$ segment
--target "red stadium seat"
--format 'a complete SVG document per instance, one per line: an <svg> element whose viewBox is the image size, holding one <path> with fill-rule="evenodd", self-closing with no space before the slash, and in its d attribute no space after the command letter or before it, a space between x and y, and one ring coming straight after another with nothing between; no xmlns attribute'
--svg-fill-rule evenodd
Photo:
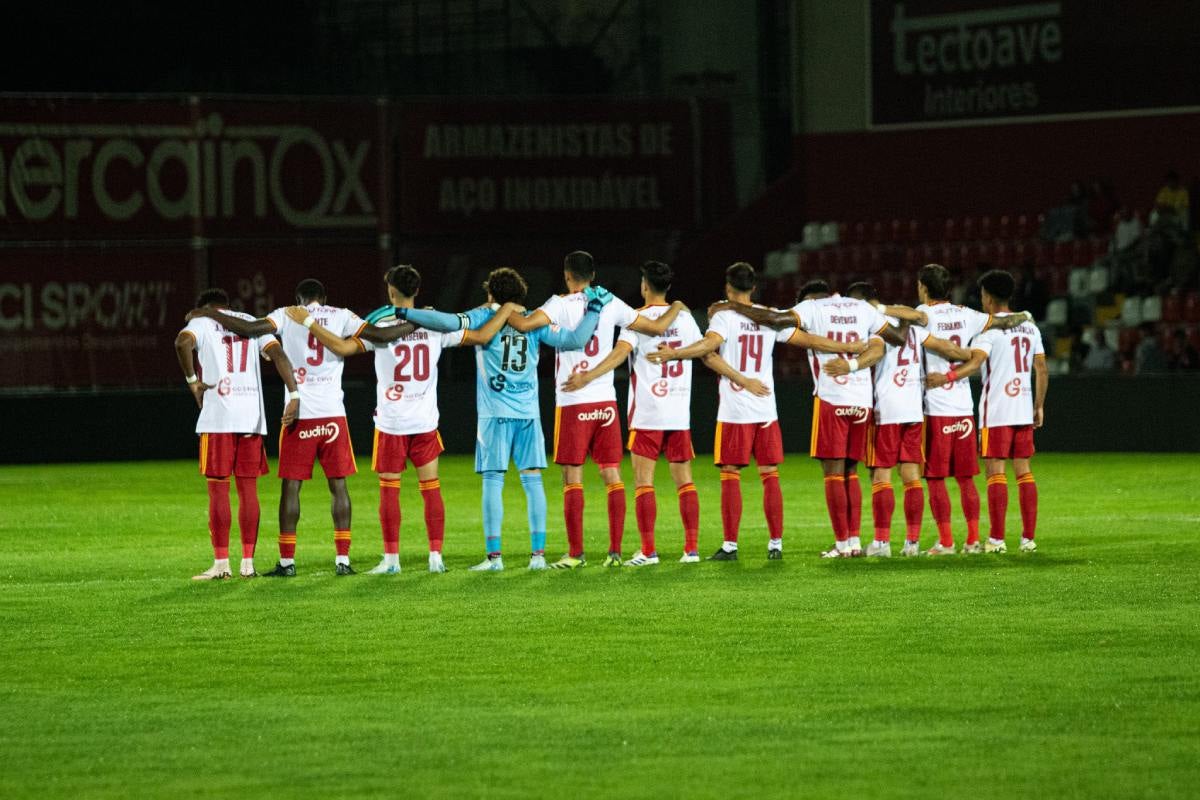
<svg viewBox="0 0 1200 800"><path fill-rule="evenodd" d="M1135 327L1126 327L1121 329L1119 337L1119 352L1124 355L1131 356L1141 340L1141 334L1139 329Z"/></svg>
<svg viewBox="0 0 1200 800"><path fill-rule="evenodd" d="M996 266L998 261L996 244L986 241L980 243L975 246L974 259L974 264L979 265Z"/></svg>
<svg viewBox="0 0 1200 800"><path fill-rule="evenodd" d="M918 270L923 264L923 248L912 246L905 248L904 254L903 269L908 270Z"/></svg>
<svg viewBox="0 0 1200 800"><path fill-rule="evenodd" d="M1069 292L1069 279L1070 267L1066 266L1049 266L1047 269L1047 280L1050 286L1052 296L1066 296Z"/></svg>
<svg viewBox="0 0 1200 800"><path fill-rule="evenodd" d="M996 264L999 268L1006 269L1011 268L1016 262L1016 247L1012 241L1000 241L995 247Z"/></svg>
<svg viewBox="0 0 1200 800"><path fill-rule="evenodd" d="M1086 240L1076 240L1072 245L1072 264L1077 267L1084 267L1091 266L1092 262L1092 250L1090 241Z"/></svg>
<svg viewBox="0 0 1200 800"><path fill-rule="evenodd" d="M1021 214L1017 216L1015 224L1016 227L1015 234L1017 238L1026 238L1031 235L1029 219L1027 215Z"/></svg>
<svg viewBox="0 0 1200 800"><path fill-rule="evenodd" d="M919 241L921 237L919 220L913 219L907 223L906 234L906 240L910 242L915 242Z"/></svg>
<svg viewBox="0 0 1200 800"><path fill-rule="evenodd" d="M888 240L892 243L897 243L903 241L905 234L903 223L898 219L894 219L890 222L889 229L889 235Z"/></svg>
<svg viewBox="0 0 1200 800"><path fill-rule="evenodd" d="M863 244L867 239L867 223L859 221L853 224L851 231L851 238L848 240L843 239L843 243Z"/></svg>
<svg viewBox="0 0 1200 800"><path fill-rule="evenodd" d="M995 234L994 229L995 227L993 218L989 215L985 215L979 218L978 237L982 240L987 240L995 238Z"/></svg>
<svg viewBox="0 0 1200 800"><path fill-rule="evenodd" d="M916 277L914 272L906 271L899 274L899 280L898 295L900 302L914 306L917 302Z"/></svg>
<svg viewBox="0 0 1200 800"><path fill-rule="evenodd" d="M1111 239L1107 236L1096 237L1091 240L1092 249L1091 256L1093 262L1097 261L1104 257L1108 254L1111 244Z"/></svg>
<svg viewBox="0 0 1200 800"><path fill-rule="evenodd" d="M883 302L891 302L898 297L900 290L900 276L898 272L888 271L880 274L877 278L875 285L877 293Z"/></svg>
<svg viewBox="0 0 1200 800"><path fill-rule="evenodd" d="M973 240L976 236L976 230L977 224L974 217L968 216L962 219L959 229L959 239L966 241Z"/></svg>
<svg viewBox="0 0 1200 800"><path fill-rule="evenodd" d="M956 241L959 238L958 233L958 226L956 220L952 218L947 218L943 226L942 235L941 240L948 242Z"/></svg>
<svg viewBox="0 0 1200 800"><path fill-rule="evenodd" d="M1073 251L1072 242L1054 242L1052 253L1052 263L1056 266L1065 266L1072 263Z"/></svg>
<svg viewBox="0 0 1200 800"><path fill-rule="evenodd" d="M1194 290L1187 293L1182 304L1183 319L1190 323L1200 323L1200 293Z"/></svg>
<svg viewBox="0 0 1200 800"><path fill-rule="evenodd" d="M1011 238L1013 234L1012 221L1009 215L1003 215L999 217L996 234L999 239L1007 239Z"/></svg>
<svg viewBox="0 0 1200 800"><path fill-rule="evenodd" d="M880 221L876 221L871 227L870 231L869 242L878 244L886 241L887 235L887 228L884 223Z"/></svg>
<svg viewBox="0 0 1200 800"><path fill-rule="evenodd" d="M1183 320L1183 299L1177 290L1173 290L1163 295L1162 318L1164 322L1176 323Z"/></svg>

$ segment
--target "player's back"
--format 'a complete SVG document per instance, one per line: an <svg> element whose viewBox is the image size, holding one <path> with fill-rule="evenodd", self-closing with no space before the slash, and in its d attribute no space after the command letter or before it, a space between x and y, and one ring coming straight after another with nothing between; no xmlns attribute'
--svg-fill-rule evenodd
<svg viewBox="0 0 1200 800"><path fill-rule="evenodd" d="M980 398L979 423L981 428L1033 424L1033 377L1032 368L1035 358L1045 353L1040 331L1033 323L1027 321L1006 331L988 330L976 337L971 348L984 350L988 355L982 366L981 375L983 384Z"/></svg>
<svg viewBox="0 0 1200 800"><path fill-rule="evenodd" d="M439 414L437 400L438 378L438 364L443 348L454 346L461 342L465 332L439 333L418 329L388 345L377 345L363 341L365 349L374 351L377 383L376 427L387 433L398 435L422 433L438 428ZM384 329L399 323L394 318L378 319L374 324Z"/></svg>
<svg viewBox="0 0 1200 800"><path fill-rule="evenodd" d="M487 345L475 346L477 373L477 412L479 417L491 417L529 419L540 417L537 370L542 329L523 333L506 324ZM494 314L499 306L482 306L466 313L467 327L476 329L485 324Z"/></svg>
<svg viewBox="0 0 1200 800"><path fill-rule="evenodd" d="M611 372L590 383L578 392L566 392L561 388L572 374L593 368L610 354L614 341L614 328L623 328L631 324L639 315L628 304L615 297L601 309L596 331L581 350L555 350L555 367L556 405L562 406L592 403L615 402L615 389ZM581 323L587 308L588 299L582 291L569 294L551 296L540 308L553 325L572 331Z"/></svg>
<svg viewBox="0 0 1200 800"><path fill-rule="evenodd" d="M627 411L630 428L646 430L686 430L690 428L690 407L692 368L691 360L674 360L660 365L650 362L646 356L663 345L673 348L686 347L703 337L691 314L680 314L673 325L661 335L650 335L629 330L622 331L619 339L632 347L629 358L630 382ZM671 309L668 304L643 307L636 312L648 319L657 320Z"/></svg>
<svg viewBox="0 0 1200 800"><path fill-rule="evenodd" d="M304 326L291 320L283 307L273 311L267 317L274 325L285 352L294 367L297 386L301 396L299 418L312 419L345 416L342 386L344 359L326 347ZM306 308L315 321L338 337L357 337L366 323L349 309L313 303Z"/></svg>
<svg viewBox="0 0 1200 800"><path fill-rule="evenodd" d="M874 404L877 424L892 424L918 422L923 418L923 370L921 354L923 349L920 344L926 335L923 329L910 325L905 331L905 343L901 346L885 343L885 356L871 368L874 381ZM898 330L902 329L900 321L887 316L888 323Z"/></svg>
<svg viewBox="0 0 1200 800"><path fill-rule="evenodd" d="M887 325L886 319L869 303L854 298L834 295L828 297L804 300L792 309L806 333L840 342L851 343L864 342L876 335ZM873 404L873 384L869 371L861 370L842 376L830 376L821 369L825 363L844 356L839 354L814 352L810 354L810 365L814 379L814 393L823 401L833 405L871 408Z"/></svg>
<svg viewBox="0 0 1200 800"><path fill-rule="evenodd" d="M714 314L709 321L709 331L720 335L723 339L719 352L723 359L746 377L759 380L773 392L765 397L758 397L741 389L724 377L720 378L718 421L739 423L768 422L778 419L774 393L773 353L775 342L785 342L796 333L794 328L777 331L761 326L732 309L725 309Z"/></svg>
<svg viewBox="0 0 1200 800"><path fill-rule="evenodd" d="M266 427L261 375L260 352L274 339L269 336L244 338L227 330L215 320L201 317L191 320L184 330L194 337L199 368L196 376L213 388L206 393L197 423L197 432L266 433ZM254 320L252 316L240 312L225 310L225 314L247 320Z"/></svg>
<svg viewBox="0 0 1200 800"><path fill-rule="evenodd" d="M966 347L987 325L990 319L989 315L961 306L942 301L918 306L917 310L925 313L928 318L926 334L949 340L959 347ZM973 414L974 408L968 380L961 380L927 392L925 396L926 414L930 416L963 416ZM954 364L935 353L926 350L924 354L925 373L948 373Z"/></svg>

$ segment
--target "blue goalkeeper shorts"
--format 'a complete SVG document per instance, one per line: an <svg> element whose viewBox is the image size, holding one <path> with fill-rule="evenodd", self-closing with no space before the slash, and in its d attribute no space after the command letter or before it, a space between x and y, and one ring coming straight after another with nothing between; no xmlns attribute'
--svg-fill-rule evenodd
<svg viewBox="0 0 1200 800"><path fill-rule="evenodd" d="M510 460L516 464L518 470L545 469L547 465L546 450L540 419L520 419L493 417L478 418L475 465L475 472L480 473L491 471L507 471Z"/></svg>

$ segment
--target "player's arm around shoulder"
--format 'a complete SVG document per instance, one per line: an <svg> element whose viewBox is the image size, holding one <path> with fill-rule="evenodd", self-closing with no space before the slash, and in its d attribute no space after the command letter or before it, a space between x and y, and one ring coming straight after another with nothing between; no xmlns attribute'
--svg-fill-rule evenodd
<svg viewBox="0 0 1200 800"><path fill-rule="evenodd" d="M215 321L227 330L234 334L244 338L255 338L259 336L272 334L276 332L276 325L271 319L267 318L252 319L248 320L213 309L208 309L203 315Z"/></svg>
<svg viewBox="0 0 1200 800"><path fill-rule="evenodd" d="M702 338L692 344L682 348L671 348L664 343L660 344L658 349L645 355L651 363L661 364L671 360L678 360L704 358L718 349L726 338L718 331L710 328Z"/></svg>
<svg viewBox="0 0 1200 800"><path fill-rule="evenodd" d="M990 315L988 321L982 330L998 330L1002 331L1011 329L1027 322L1033 322L1033 317L1029 312L1024 311L1000 315L1002 316Z"/></svg>
<svg viewBox="0 0 1200 800"><path fill-rule="evenodd" d="M306 307L299 306L287 307L285 313L289 319L306 328L325 347L342 358L364 351L361 343L355 338L342 338L327 329L314 319Z"/></svg>
<svg viewBox="0 0 1200 800"><path fill-rule="evenodd" d="M624 340L618 340L608 355L592 369L571 374L562 385L563 390L570 392L579 391L598 378L612 371L623 361L627 358L633 347L630 343Z"/></svg>
<svg viewBox="0 0 1200 800"><path fill-rule="evenodd" d="M510 324L515 318L520 316L518 312L522 307L515 303L507 302L485 323L481 327L464 330L462 336L461 345L466 346L472 345L483 346L487 345L506 324Z"/></svg>
<svg viewBox="0 0 1200 800"><path fill-rule="evenodd" d="M668 330L682 311L687 311L688 307L680 301L676 300L670 306L666 312L656 319L651 319L639 314L627 328L633 331L651 336L661 336Z"/></svg>

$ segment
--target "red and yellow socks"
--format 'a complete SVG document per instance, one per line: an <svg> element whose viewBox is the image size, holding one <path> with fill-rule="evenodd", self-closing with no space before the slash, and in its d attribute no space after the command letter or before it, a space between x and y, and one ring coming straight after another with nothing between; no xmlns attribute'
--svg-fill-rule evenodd
<svg viewBox="0 0 1200 800"><path fill-rule="evenodd" d="M1022 539L1034 539L1036 531L1038 502L1038 493L1036 483L1032 472L1017 477L1020 509L1022 521Z"/></svg>
<svg viewBox="0 0 1200 800"><path fill-rule="evenodd" d="M385 554L399 554L399 539L402 516L399 498L401 482L397 480L379 479L380 497L379 514L383 543L383 550Z"/></svg>
<svg viewBox="0 0 1200 800"><path fill-rule="evenodd" d="M838 542L843 542L849 539L847 504L846 480L844 475L826 475L824 479L824 486L827 508L835 538Z"/></svg>
<svg viewBox="0 0 1200 800"><path fill-rule="evenodd" d="M444 503L440 490L440 479L436 478L426 481L419 481L419 490L422 497L424 509L424 516L430 552L441 552L444 540L445 518L445 510Z"/></svg>
<svg viewBox="0 0 1200 800"><path fill-rule="evenodd" d="M875 541L890 542L890 528L895 506L895 494L892 484L880 481L872 483L872 510L874 533Z"/></svg>
<svg viewBox="0 0 1200 800"><path fill-rule="evenodd" d="M742 500L740 478L739 473L728 471L720 471L721 495L721 511L723 531L724 542L737 543L742 509Z"/></svg>
<svg viewBox="0 0 1200 800"><path fill-rule="evenodd" d="M973 477L959 477L957 480L960 492L960 501L967 528L966 545L972 545L979 542L979 525L981 508L980 497L976 486Z"/></svg>
<svg viewBox="0 0 1200 800"><path fill-rule="evenodd" d="M784 523L783 514L783 500L780 486L779 473L775 471L761 474L763 493L763 507L770 539L780 539L783 534Z"/></svg>
<svg viewBox="0 0 1200 800"><path fill-rule="evenodd" d="M1001 541L1005 539L1005 526L1008 501L1008 489L1006 475L1002 473L987 477L987 496L989 519L989 537L994 540Z"/></svg>
<svg viewBox="0 0 1200 800"><path fill-rule="evenodd" d="M861 535L862 499L862 492L857 473L851 472L847 474L845 483L847 500L847 519L846 523L849 539L858 539Z"/></svg>
<svg viewBox="0 0 1200 800"><path fill-rule="evenodd" d="M635 515L641 542L641 552L648 556L656 553L655 530L657 509L654 489L653 485L636 486L635 493Z"/></svg>
<svg viewBox="0 0 1200 800"><path fill-rule="evenodd" d="M609 553L620 553L622 546L626 512L626 502L625 485L621 481L606 485L607 504L609 531Z"/></svg>
<svg viewBox="0 0 1200 800"><path fill-rule="evenodd" d="M583 522L584 498L582 484L576 483L564 484L564 518L568 543L568 554L575 559L584 553L583 537Z"/></svg>
<svg viewBox="0 0 1200 800"><path fill-rule="evenodd" d="M954 547L954 542L950 521L951 510L949 497L944 478L927 478L930 510L938 531L939 543L944 547Z"/></svg>
<svg viewBox="0 0 1200 800"><path fill-rule="evenodd" d="M231 523L230 488L229 478L207 478L207 488L209 499L209 522L210 538L215 560L228 560L228 552Z"/></svg>
<svg viewBox="0 0 1200 800"><path fill-rule="evenodd" d="M334 530L334 539L337 556L342 559L348 559L351 542L351 530Z"/></svg>
<svg viewBox="0 0 1200 800"><path fill-rule="evenodd" d="M696 553L698 548L699 508L698 497L694 483L687 483L677 489L679 510L685 535L684 553Z"/></svg>
<svg viewBox="0 0 1200 800"><path fill-rule="evenodd" d="M238 520L243 559L250 559L254 558L259 529L261 511L257 493L257 477L238 477L235 479L238 498Z"/></svg>
<svg viewBox="0 0 1200 800"><path fill-rule="evenodd" d="M904 495L903 500L906 525L906 541L915 542L919 541L921 530L924 501L924 493L920 479L904 483Z"/></svg>

